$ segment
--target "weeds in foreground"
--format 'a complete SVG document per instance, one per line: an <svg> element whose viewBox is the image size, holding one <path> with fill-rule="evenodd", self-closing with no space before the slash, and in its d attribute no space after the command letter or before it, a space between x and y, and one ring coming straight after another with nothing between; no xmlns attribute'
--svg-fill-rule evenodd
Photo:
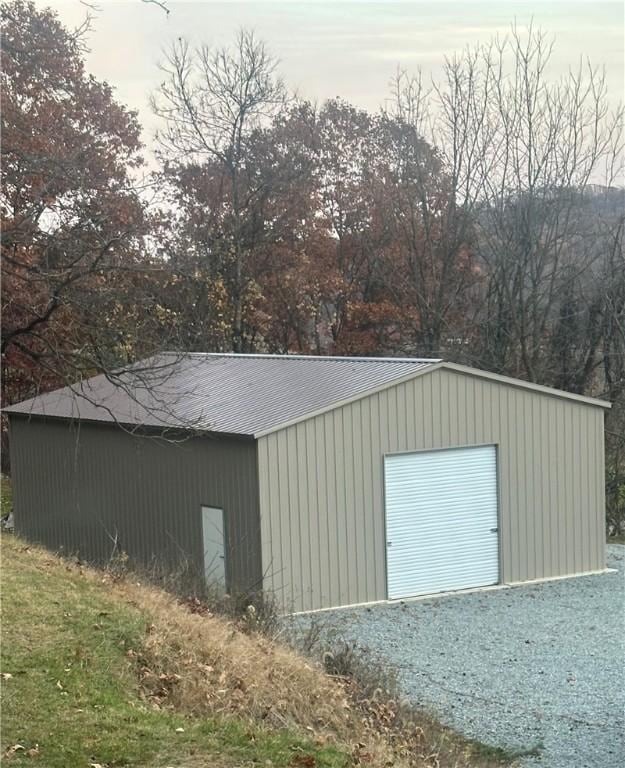
<svg viewBox="0 0 625 768"><path fill-rule="evenodd" d="M333 702L331 681L319 682L319 672L303 669L294 654L274 652L269 643L240 634L228 621L192 615L167 594L130 580L114 582L109 575L63 561L12 536L2 535L2 731L0 752L3 764L51 768L84 768L89 765L114 766L225 766L258 764L288 767L299 761L317 768L344 768L351 762L349 746L322 740L306 727L313 702L305 703L305 689L325 685L326 710L329 716ZM281 705L274 681L285 698ZM301 688L300 701L292 695Z"/></svg>
<svg viewBox="0 0 625 768"><path fill-rule="evenodd" d="M431 768L482 768L502 765L502 760L479 756L472 745L427 719L403 720L403 709L389 678L382 685L378 676L364 681L367 664L353 648L339 647L316 663L262 633L252 612L235 620L213 614L205 603L184 601L139 579L124 563L106 573L52 556L11 536L5 554L12 566L3 576L3 588L11 584L11 618L3 637L4 671L16 671L4 696L3 751L19 745L39 752L28 764L57 768L97 763L112 765L225 765L272 761L273 766L301 765L332 768L355 765ZM307 644L319 654L326 641L309 636ZM241 622L253 625L252 632L240 632ZM33 714L25 721L24 710Z"/></svg>
<svg viewBox="0 0 625 768"><path fill-rule="evenodd" d="M435 744L428 743L425 730L390 744L382 731L371 728L350 696L350 680L324 674L297 654L257 634L245 635L223 618L193 613L170 595L130 579L113 580L112 576L62 561L12 537L5 537L3 580L3 729L1 750L7 765L27 763L34 768L82 768L90 763L105 766L226 766L259 764L287 768L346 768L359 765L431 768L495 765L499 763L465 759L460 744L453 752L437 753ZM356 658L348 651L326 659L330 669L349 673ZM384 702L371 699L381 723Z"/></svg>
<svg viewBox="0 0 625 768"><path fill-rule="evenodd" d="M181 556L176 567L167 567L156 561L146 567L131 561L124 552L114 554L104 568L104 572L116 583L135 581L159 588L172 595L192 613L206 617L218 616L235 623L237 629L247 634L258 633L270 638L276 638L282 631L282 625L280 608L272 596L260 590L237 591L225 592L220 585L207 583L205 576L190 558Z"/></svg>
<svg viewBox="0 0 625 768"><path fill-rule="evenodd" d="M229 595L206 583L186 560L174 571L163 571L155 567L140 572L123 559L108 570L119 583L132 583L139 573L145 581L166 589L193 616L224 621L243 635L256 635L256 647L280 648L275 641L287 644L308 659L314 668L320 666L335 684L324 693L314 684L290 689L272 678L275 688L291 698L290 704L298 710L294 721L289 719L294 713L279 712L269 704L255 705L255 713L274 725L303 722L307 717L311 731L330 733L336 738L352 744L352 758L357 764L389 759L416 766L499 766L509 764L513 756L504 750L466 740L441 725L431 716L402 697L396 673L389 665L373 664L366 651L342 639L321 614L313 615L304 625L281 615L277 602L270 596L259 591ZM173 646L165 639L162 625L155 644L149 639L146 645L148 658L140 659L143 671L142 684L149 699L158 705L188 706L194 700L193 711L231 711L232 702L244 702L251 689L263 689L252 673L242 670L231 687L223 687L223 675L212 684L213 663L198 653L198 645L189 637L175 638ZM228 692L229 702L214 700L214 690ZM342 717L335 718L327 712L327 703L333 708L342 710ZM198 670L208 672L205 679L197 680ZM177 619L177 634L181 624Z"/></svg>
<svg viewBox="0 0 625 768"><path fill-rule="evenodd" d="M359 711L361 720L371 732L382 734L394 753L409 762L418 754L424 765L442 766L451 765L457 768L510 765L516 757L527 754L535 754L537 747L514 754L507 750L464 739L442 725L432 716L406 699L402 694L396 670L388 664L374 663L368 651L343 638L339 629L322 614L314 614L303 621L295 619L288 621L285 636L289 643L308 656L321 662L325 671L342 685L352 705Z"/></svg>

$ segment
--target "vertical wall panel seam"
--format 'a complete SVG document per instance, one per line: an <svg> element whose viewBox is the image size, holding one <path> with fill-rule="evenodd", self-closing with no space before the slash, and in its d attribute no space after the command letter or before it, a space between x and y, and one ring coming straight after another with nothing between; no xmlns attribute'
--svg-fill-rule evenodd
<svg viewBox="0 0 625 768"><path fill-rule="evenodd" d="M319 504L319 470L318 447L316 438L317 432L315 421L307 423L307 428L310 427L311 439L311 446L313 450L313 460L315 483L315 503L313 507L316 518L316 540L318 570L314 578L311 578L311 585L318 587L315 591L316 600L311 596L313 603L313 607L321 607L322 603L322 568L321 545L320 535L321 533L321 518ZM311 557L311 567L312 565L312 555Z"/></svg>
<svg viewBox="0 0 625 768"><path fill-rule="evenodd" d="M339 413L341 424L341 434L342 438L338 448L342 455L343 467L343 476L344 480L341 484L339 477L339 485L342 485L342 502L343 508L341 515L344 521L345 537L345 551L341 554L346 564L347 579L346 582L346 591L348 602L357 602L352 592L352 582L349 572L349 563L352 562L356 563L356 580L358 576L357 571L357 561L352 559L353 555L350 545L350 514L348 511L348 492L349 478L353 478L353 466L351 476L348 472L347 464L350 457L353 463L353 451L346 451L346 432L345 417L347 408L339 408ZM351 513L356 512L353 503Z"/></svg>
<svg viewBox="0 0 625 768"><path fill-rule="evenodd" d="M312 586L313 580L313 569L312 564L313 554L312 550L313 532L312 522L313 518L311 503L309 481L309 451L308 428L308 423L303 422L303 431L304 435L303 446L304 455L303 460L304 467L303 478L300 478L300 482L304 482L305 486L304 496L306 499L306 523L307 539L306 543L307 555L307 574L308 584ZM310 586L307 595L308 606L312 608L312 596Z"/></svg>

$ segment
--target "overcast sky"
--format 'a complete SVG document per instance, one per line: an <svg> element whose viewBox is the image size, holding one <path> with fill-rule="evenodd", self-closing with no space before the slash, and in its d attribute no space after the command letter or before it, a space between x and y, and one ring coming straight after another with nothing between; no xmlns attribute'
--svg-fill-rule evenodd
<svg viewBox="0 0 625 768"><path fill-rule="evenodd" d="M487 41L496 34L505 34L515 20L520 28L532 21L556 39L551 75L555 77L578 63L581 56L589 57L595 66L605 66L611 98L616 102L624 95L624 5L622 0L603 2L596 0L577 2L542 0L519 2L508 0L449 2L442 0L373 3L361 0L352 2L258 2L169 2L170 14L140 0L87 0L98 7L89 41L88 68L94 75L111 83L119 101L138 110L148 147L156 124L147 100L160 81L157 65L164 47L179 36L196 43L223 45L231 40L240 26L252 27L281 61L280 70L287 84L305 98L320 101L337 95L368 109L377 110L388 94L388 83L399 64L410 71L419 67L437 77L445 56L478 41ZM80 23L87 9L79 0L36 1L38 5L54 7L63 23L73 27Z"/></svg>

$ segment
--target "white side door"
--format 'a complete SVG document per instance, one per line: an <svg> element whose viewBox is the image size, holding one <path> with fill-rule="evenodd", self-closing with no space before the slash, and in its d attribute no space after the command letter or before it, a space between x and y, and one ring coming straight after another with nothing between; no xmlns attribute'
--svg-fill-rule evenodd
<svg viewBox="0 0 625 768"><path fill-rule="evenodd" d="M208 585L215 586L225 589L226 580L225 573L224 515L223 509L219 508L202 506L202 524L205 579Z"/></svg>
<svg viewBox="0 0 625 768"><path fill-rule="evenodd" d="M393 599L497 584L499 579L498 499L497 486L497 457L495 445L390 455L385 457L385 489L388 598Z"/></svg>

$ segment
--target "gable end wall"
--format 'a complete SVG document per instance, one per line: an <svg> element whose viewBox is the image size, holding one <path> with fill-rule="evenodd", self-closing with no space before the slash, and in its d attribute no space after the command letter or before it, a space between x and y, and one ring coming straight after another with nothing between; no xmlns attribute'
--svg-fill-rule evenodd
<svg viewBox="0 0 625 768"><path fill-rule="evenodd" d="M604 416L602 408L446 370L439 369L260 438L258 447L262 558L265 589L272 591L287 610L307 610L382 600L386 598L384 509L383 504L383 458L385 453L487 444L498 445L500 516L501 582L508 583L600 570L605 567L604 526Z"/></svg>

